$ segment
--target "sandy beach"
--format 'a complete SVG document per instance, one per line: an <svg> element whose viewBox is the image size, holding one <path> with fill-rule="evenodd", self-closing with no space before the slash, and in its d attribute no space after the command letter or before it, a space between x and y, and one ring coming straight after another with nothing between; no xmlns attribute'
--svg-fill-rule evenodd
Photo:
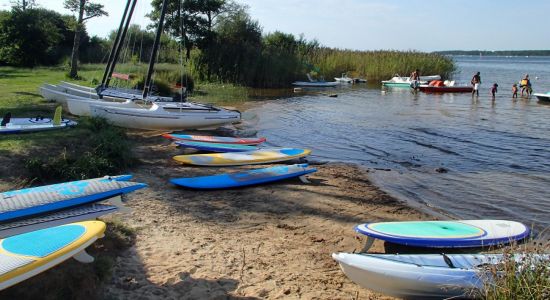
<svg viewBox="0 0 550 300"><path fill-rule="evenodd" d="M331 252L348 251L361 250L364 240L354 233L353 226L359 223L371 221L424 219L426 215L409 207L381 191L369 181L369 172L352 165L330 163L315 165L318 171L309 176L311 183L305 184L298 179L247 188L213 191L195 191L175 187L168 182L168 178L203 175L240 170L247 168L206 168L183 166L170 158L183 152L158 134L131 134L130 138L138 145L135 151L140 162L132 171L136 181L147 183L150 187L128 195L126 204L131 208L131 213L113 215L105 220L117 220L135 232L135 241L130 247L115 255L112 272L105 284L87 289L92 290L79 296L104 299L303 299L369 299L382 297L358 286L346 278L331 257ZM27 289L35 289L37 284L43 289L52 290L63 288L63 284L80 285L86 290L86 275L75 275L72 283L62 281L69 274L98 269L70 261L1 293L0 297L9 296L25 297ZM98 256L110 247L100 240L95 245L91 252ZM371 252L385 252L384 244L376 242ZM10 185L3 182L3 189ZM14 164L20 158L12 158Z"/></svg>
<svg viewBox="0 0 550 300"><path fill-rule="evenodd" d="M368 221L423 219L425 215L406 206L373 186L368 179L368 172L351 165L337 164L317 165L318 172L310 176L310 185L294 180L248 188L216 191L193 191L170 186L168 178L212 174L236 169L197 168L179 165L170 158L175 154L182 152L160 137L141 138L137 137L140 141L139 155L143 163L134 173L137 181L147 182L151 187L130 195L127 203L133 213L123 217L124 223L138 231L135 245L117 259L113 279L104 289L105 298L113 297L121 299L193 299L260 298L345 299L378 297L348 280L330 256L331 252L360 250L363 241L354 234L353 225ZM375 245L372 251L383 252L384 248L382 243Z"/></svg>

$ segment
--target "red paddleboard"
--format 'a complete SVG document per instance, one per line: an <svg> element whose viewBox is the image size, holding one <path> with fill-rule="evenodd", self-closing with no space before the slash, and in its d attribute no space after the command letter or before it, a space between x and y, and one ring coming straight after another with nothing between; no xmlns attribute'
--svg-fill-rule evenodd
<svg viewBox="0 0 550 300"><path fill-rule="evenodd" d="M208 136L191 135L179 134L170 134L166 133L161 136L169 139L176 140L181 140L198 142L217 143L232 144L253 145L257 145L266 141L266 137L254 138L240 138L230 137Z"/></svg>

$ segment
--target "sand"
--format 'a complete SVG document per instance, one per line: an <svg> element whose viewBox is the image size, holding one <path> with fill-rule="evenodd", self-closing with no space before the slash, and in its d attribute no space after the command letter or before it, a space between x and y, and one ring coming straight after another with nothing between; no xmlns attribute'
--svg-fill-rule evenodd
<svg viewBox="0 0 550 300"><path fill-rule="evenodd" d="M179 188L168 183L168 178L205 175L240 170L247 168L217 168L191 167L178 164L170 158L183 152L158 135L133 135L140 146L136 151L142 163L133 170L136 181L149 183L149 188L135 192L127 197L127 204L132 210L131 214L116 216L127 225L137 231L136 244L117 258L111 279L104 287L103 296L107 299L298 299L377 299L383 297L358 286L346 278L331 257L331 253L341 251L349 252L361 249L364 239L353 232L354 225L370 221L427 219L426 215L389 196L370 183L368 171L351 165L329 163L315 166L319 171L309 176L311 183L305 184L298 179L260 186L220 191L196 191ZM384 244L376 242L371 252L385 252Z"/></svg>

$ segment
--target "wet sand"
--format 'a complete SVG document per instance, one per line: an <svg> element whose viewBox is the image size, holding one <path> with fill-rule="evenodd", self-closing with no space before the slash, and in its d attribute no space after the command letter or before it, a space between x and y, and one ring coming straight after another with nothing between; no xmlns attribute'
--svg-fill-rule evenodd
<svg viewBox="0 0 550 300"><path fill-rule="evenodd" d="M155 136L146 138L134 136L140 145L137 151L142 163L134 172L135 180L148 183L150 188L129 195L127 205L132 208L131 214L121 217L127 226L137 230L136 244L117 259L112 279L104 288L104 298L135 299L209 299L244 298L363 299L381 297L358 286L346 278L331 257L331 252L360 250L364 240L354 234L353 225L368 221L426 219L426 215L411 208L382 192L369 181L368 172L352 165L336 164L317 165L318 171L309 176L311 183L305 184L298 179L260 186L220 191L195 191L175 187L168 183L168 178L204 175L246 169L242 168L211 168L191 167L178 164L170 158L182 152L161 137ZM376 242L371 251L384 253L384 244Z"/></svg>

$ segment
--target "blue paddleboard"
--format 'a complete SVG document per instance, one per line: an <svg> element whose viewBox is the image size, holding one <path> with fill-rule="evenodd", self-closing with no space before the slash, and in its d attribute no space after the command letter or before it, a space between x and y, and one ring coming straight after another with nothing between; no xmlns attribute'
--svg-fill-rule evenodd
<svg viewBox="0 0 550 300"><path fill-rule="evenodd" d="M308 169L308 164L295 164L297 165L281 166L258 169L244 172L199 177L171 179L170 182L176 185L196 189L221 189L226 188L246 186L282 180L301 176L318 171L314 168Z"/></svg>
<svg viewBox="0 0 550 300"><path fill-rule="evenodd" d="M82 205L101 201L134 191L146 187L146 184L127 181L132 176L126 175L120 176L99 178L30 188L0 193L0 223L12 221L16 219L29 217L52 212Z"/></svg>
<svg viewBox="0 0 550 300"><path fill-rule="evenodd" d="M235 144L212 143L204 142L180 141L174 142L180 147L196 149L197 150L211 152L238 152L251 151L258 150L258 148L254 146Z"/></svg>

